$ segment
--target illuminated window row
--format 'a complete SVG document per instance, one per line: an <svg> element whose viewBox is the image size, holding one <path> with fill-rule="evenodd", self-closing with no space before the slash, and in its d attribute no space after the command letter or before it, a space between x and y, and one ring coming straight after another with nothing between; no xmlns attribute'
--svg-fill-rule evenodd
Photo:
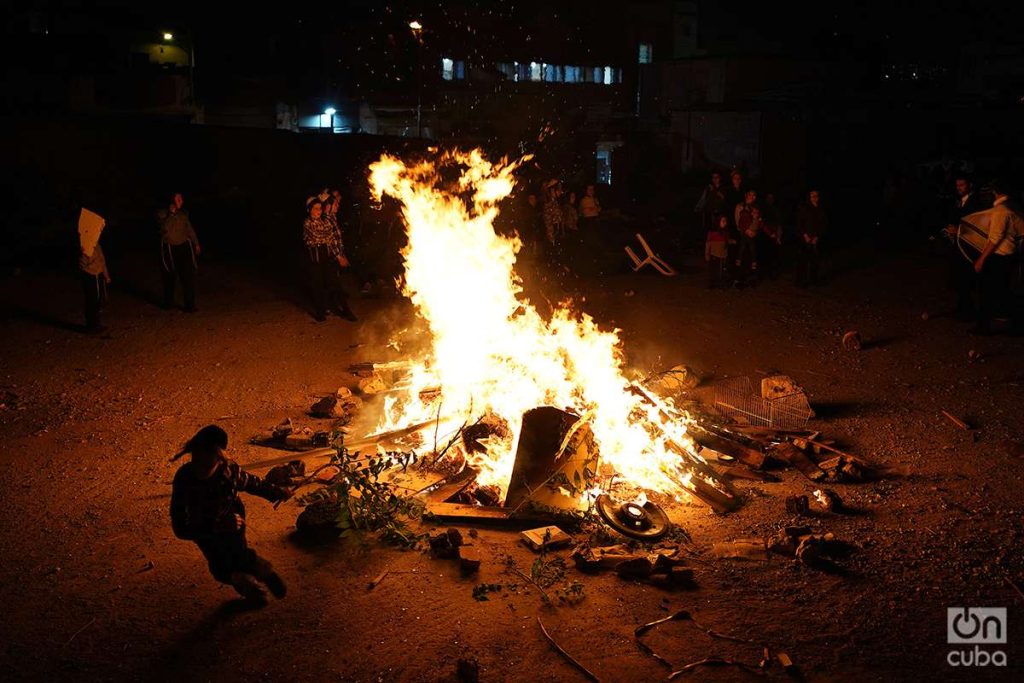
<svg viewBox="0 0 1024 683"><path fill-rule="evenodd" d="M540 63L501 62L495 65L498 72L504 75L507 80L515 82L588 83L611 85L622 83L622 69L610 66L597 67ZM466 76L465 61L442 58L441 63L441 75L444 80L463 80Z"/></svg>

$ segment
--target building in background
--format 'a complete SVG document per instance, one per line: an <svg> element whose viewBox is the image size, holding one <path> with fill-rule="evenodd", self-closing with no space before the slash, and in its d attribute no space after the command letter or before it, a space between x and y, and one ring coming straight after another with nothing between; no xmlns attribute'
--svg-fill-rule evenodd
<svg viewBox="0 0 1024 683"><path fill-rule="evenodd" d="M942 22L943 10L891 11L883 22L856 2L839 2L803 8L798 23L777 7L736 1L648 0L610 5L555 0L488 3L454 0L439 4L359 0L319 5L294 5L245 14L186 0L166 7L115 0L97 8L29 0L5 14L7 82L1 101L6 112L21 115L74 113L137 117L215 126L258 128L303 134L347 134L429 138L463 145L483 145L501 153L536 153L538 170L585 182L643 184L644 170L666 184L692 170L740 165L751 174L790 178L795 186L839 144L864 154L886 148L878 121L893 119L892 132L915 125L935 128L944 153L964 146L967 134L954 126L957 107L1009 110L1023 105L1024 71L1021 48L980 16ZM961 41L961 30L993 35L986 43ZM879 143L865 146L852 141L874 133ZM916 29L924 17L934 26L926 36Z"/></svg>

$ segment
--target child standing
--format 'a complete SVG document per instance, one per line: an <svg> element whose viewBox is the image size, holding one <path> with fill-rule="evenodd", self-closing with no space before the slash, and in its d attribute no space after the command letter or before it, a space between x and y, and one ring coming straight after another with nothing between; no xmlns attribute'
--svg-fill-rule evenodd
<svg viewBox="0 0 1024 683"><path fill-rule="evenodd" d="M217 581L233 586L241 596L259 604L265 603L266 597L261 582L279 599L286 595L286 585L269 563L248 546L245 536L245 508L238 494L243 491L273 501L282 501L290 498L291 492L264 481L259 477L242 471L238 463L223 455L229 441L225 431L214 425L209 425L197 432L173 458L172 463L186 453L191 453L191 461L181 466L174 477L170 511L173 530L177 537L194 542L208 561L210 572Z"/></svg>
<svg viewBox="0 0 1024 683"><path fill-rule="evenodd" d="M708 265L708 288L715 288L723 284L725 279L725 266L728 255L729 229L729 221L727 216L719 213L712 223L706 235L705 250L705 259Z"/></svg>

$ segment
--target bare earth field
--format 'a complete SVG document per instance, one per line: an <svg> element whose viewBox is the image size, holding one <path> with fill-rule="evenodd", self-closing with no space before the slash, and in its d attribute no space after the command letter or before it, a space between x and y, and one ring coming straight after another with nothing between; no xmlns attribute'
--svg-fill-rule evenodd
<svg viewBox="0 0 1024 683"><path fill-rule="evenodd" d="M0 410L0 614L0 664L5 680L258 680L453 681L458 658L476 658L484 681L579 681L582 676L552 650L538 629L537 615L559 643L606 681L663 681L670 671L636 647L635 626L687 608L706 626L785 649L809 681L1021 680L1024 669L1024 596L1011 585L1023 586L1024 338L973 338L947 315L940 264L908 256L879 263L861 255L837 266L828 287L797 291L789 278L742 291L707 291L696 263L675 280L642 274L583 281L584 307L603 324L620 327L630 361L645 368L685 363L715 378L782 371L802 382L819 414L813 426L864 458L909 469L907 477L834 488L863 514L811 519L810 524L856 545L843 574L821 573L780 557L767 563L717 559L709 552L712 543L773 533L792 520L783 499L814 487L796 471L784 471L781 484L739 483L748 500L740 510L722 518L695 504L674 512L702 552L693 560L698 589L673 592L607 575L582 577L587 597L578 606L543 607L536 590L502 590L479 602L471 593L476 583L524 583L504 570L506 555L526 570L534 558L511 531L479 530L485 561L479 577L463 578L454 564L368 542L349 541L309 550L290 541L299 507L249 500L249 540L285 576L290 595L257 612L239 608L232 590L212 580L196 547L173 537L167 514L174 466L166 460L199 426L216 421L232 435L232 456L245 464L274 454L246 443L248 437L286 417L300 417L315 398L352 381L350 363L380 358L383 321L411 314L401 300L356 299L357 325L334 318L319 326L297 303L298 296L235 264L206 263L200 274L200 313L162 312L146 300L158 278L111 260L113 277L134 283L134 295L115 289L102 337L85 336L67 325L81 316L77 282L51 273L29 271L0 282L0 388L17 396ZM947 665L946 609L959 606L1009 607L1008 668L957 669ZM757 664L761 648L710 638L685 623L670 623L646 636L648 644L677 666L715 654ZM734 680L754 677L732 668L704 668L681 680ZM855 328L866 342L860 352L843 351L839 337ZM976 427L963 432L941 415L945 409ZM371 592L366 583L386 568L392 572ZM787 678L777 665L767 678Z"/></svg>

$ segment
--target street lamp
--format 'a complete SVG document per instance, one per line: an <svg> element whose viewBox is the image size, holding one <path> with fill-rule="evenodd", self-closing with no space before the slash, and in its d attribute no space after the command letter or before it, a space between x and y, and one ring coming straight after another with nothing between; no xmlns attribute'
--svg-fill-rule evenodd
<svg viewBox="0 0 1024 683"><path fill-rule="evenodd" d="M194 48L195 40L193 32L190 30L186 32L188 49L189 85L189 93L194 115L198 107L195 84L195 52ZM163 41L168 43L174 41L175 37L173 33L169 32L163 32L162 37Z"/></svg>
<svg viewBox="0 0 1024 683"><path fill-rule="evenodd" d="M409 27L417 43L417 106L416 110L417 128L417 137L422 137L422 53L423 41L422 37L423 29L423 25L417 20L413 20L409 22Z"/></svg>

